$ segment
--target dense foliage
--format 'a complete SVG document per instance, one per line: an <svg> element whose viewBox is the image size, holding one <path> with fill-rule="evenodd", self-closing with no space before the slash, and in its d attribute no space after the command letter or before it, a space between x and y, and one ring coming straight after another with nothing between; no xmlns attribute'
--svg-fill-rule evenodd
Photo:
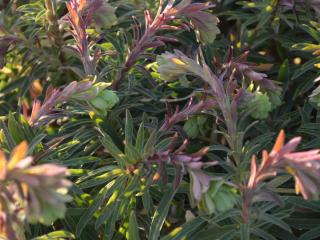
<svg viewBox="0 0 320 240"><path fill-rule="evenodd" d="M153 240L204 239L276 239L295 240L320 239L320 152L320 87L317 82L320 78L320 0L266 0L250 1L228 0L218 1L158 0L0 0L0 239L148 239Z"/></svg>

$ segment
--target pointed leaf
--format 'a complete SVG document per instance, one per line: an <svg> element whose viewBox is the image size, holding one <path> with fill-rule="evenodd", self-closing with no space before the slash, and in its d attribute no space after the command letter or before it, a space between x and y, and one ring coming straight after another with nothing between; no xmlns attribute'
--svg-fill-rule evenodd
<svg viewBox="0 0 320 240"><path fill-rule="evenodd" d="M126 114L125 127L125 139L126 143L128 143L132 144L133 136L133 120L129 110L126 110Z"/></svg>
<svg viewBox="0 0 320 240"><path fill-rule="evenodd" d="M129 240L140 240L138 225L135 213L133 210L130 215L129 222L128 239Z"/></svg>
<svg viewBox="0 0 320 240"><path fill-rule="evenodd" d="M200 228L206 221L205 219L198 217L197 217L183 224L183 225L176 228L172 230L169 234L162 238L160 239L163 240L174 240L187 239L188 235L194 233L200 229Z"/></svg>
<svg viewBox="0 0 320 240"><path fill-rule="evenodd" d="M143 154L143 150L145 138L145 134L144 123L142 122L139 127L136 140L135 145L135 147L137 150L141 155Z"/></svg>
<svg viewBox="0 0 320 240"><path fill-rule="evenodd" d="M149 234L148 239L151 240L158 240L159 238L162 227L167 215L174 196L177 190L172 187L171 187L164 195L158 207L153 216Z"/></svg>
<svg viewBox="0 0 320 240"><path fill-rule="evenodd" d="M264 213L260 215L260 219L272 224L273 224L291 233L292 231L289 225L282 220L275 216L268 214Z"/></svg>
<svg viewBox="0 0 320 240"><path fill-rule="evenodd" d="M123 152L119 150L115 144L113 142L110 136L106 134L102 139L101 137L101 142L108 151L115 159L118 163L120 167L124 168L126 166L130 164Z"/></svg>

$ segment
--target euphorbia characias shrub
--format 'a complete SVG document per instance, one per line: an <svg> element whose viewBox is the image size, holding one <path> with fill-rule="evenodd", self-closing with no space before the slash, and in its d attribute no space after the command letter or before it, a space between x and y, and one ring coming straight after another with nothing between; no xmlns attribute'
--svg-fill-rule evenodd
<svg viewBox="0 0 320 240"><path fill-rule="evenodd" d="M319 110L320 2L316 0L201 1L196 0L0 0L0 239L148 239L152 240L205 239L320 239L320 234L320 151Z"/></svg>

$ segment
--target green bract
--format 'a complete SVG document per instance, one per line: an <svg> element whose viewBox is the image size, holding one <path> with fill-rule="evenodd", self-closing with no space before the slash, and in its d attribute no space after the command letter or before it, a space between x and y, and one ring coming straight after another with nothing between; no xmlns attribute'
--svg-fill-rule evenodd
<svg viewBox="0 0 320 240"><path fill-rule="evenodd" d="M90 104L99 111L100 111L104 114L106 114L106 111L111 109L112 108L118 103L119 99L117 95L114 91L110 90L102 90L95 98L89 101Z"/></svg>
<svg viewBox="0 0 320 240"><path fill-rule="evenodd" d="M206 131L205 126L207 119L205 116L195 116L185 122L183 129L184 129L190 138L196 138L201 132L201 134L205 134Z"/></svg>
<svg viewBox="0 0 320 240"><path fill-rule="evenodd" d="M246 109L251 112L251 116L256 119L263 119L267 118L269 113L272 109L272 106L268 96L266 93L256 92L255 92L253 97L250 99L246 105Z"/></svg>
<svg viewBox="0 0 320 240"><path fill-rule="evenodd" d="M161 78L168 81L175 80L181 76L188 73L187 72L186 63L185 63L179 59L169 54L163 54L157 57L158 69Z"/></svg>
<svg viewBox="0 0 320 240"><path fill-rule="evenodd" d="M266 94L268 94L269 100L270 100L272 109L274 109L281 105L282 104L281 93L280 91L270 91Z"/></svg>
<svg viewBox="0 0 320 240"><path fill-rule="evenodd" d="M237 201L238 196L236 193L236 189L229 186L227 186L221 181L211 181L210 187L209 187L208 191L204 194L200 203L200 205L203 209L205 211L209 213L220 212L224 212L229 210L233 208L235 205Z"/></svg>
<svg viewBox="0 0 320 240"><path fill-rule="evenodd" d="M197 118L196 117L189 119L184 125L184 127L183 127L186 132L190 138L194 138L198 136L199 132L199 127L197 122Z"/></svg>

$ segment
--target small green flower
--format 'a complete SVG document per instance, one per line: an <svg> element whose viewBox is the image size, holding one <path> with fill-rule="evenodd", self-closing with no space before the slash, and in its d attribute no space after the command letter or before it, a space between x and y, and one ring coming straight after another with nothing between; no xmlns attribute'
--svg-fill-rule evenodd
<svg viewBox="0 0 320 240"><path fill-rule="evenodd" d="M282 104L281 96L281 92L279 91L269 91L268 93L269 101L270 99L272 109L274 109Z"/></svg>
<svg viewBox="0 0 320 240"><path fill-rule="evenodd" d="M113 108L119 101L119 99L117 95L114 91L108 90L104 90L101 94L101 96L106 102L106 107L109 109ZM98 95L99 97L100 95L100 94Z"/></svg>
<svg viewBox="0 0 320 240"><path fill-rule="evenodd" d="M253 97L250 99L246 105L246 110L247 108L250 112L251 110L251 116L256 119L263 119L267 118L269 113L272 109L272 106L268 96L267 93L255 92Z"/></svg>
<svg viewBox="0 0 320 240"><path fill-rule="evenodd" d="M218 212L224 212L229 210L233 208L237 201L238 196L235 188L225 185L223 181L211 181L211 182L210 186L208 190L203 196L200 202L200 208L209 213Z"/></svg>
<svg viewBox="0 0 320 240"><path fill-rule="evenodd" d="M186 63L181 60L173 55L174 54L166 53L157 57L157 61L158 65L159 65L158 70L159 73L161 78L169 81L171 80L175 80L181 76L185 75L187 72L186 66L185 68Z"/></svg>
<svg viewBox="0 0 320 240"><path fill-rule="evenodd" d="M185 122L184 126L184 130L190 138L196 138L199 134L199 129L197 121L197 119L198 118L194 117Z"/></svg>
<svg viewBox="0 0 320 240"><path fill-rule="evenodd" d="M119 101L119 99L117 95L114 91L110 90L103 90L92 100L89 101L90 104L97 110L104 115L106 114L106 111L112 109Z"/></svg>
<svg viewBox="0 0 320 240"><path fill-rule="evenodd" d="M196 138L200 133L204 135L206 131L205 126L207 119L205 116L195 116L185 122L184 126L184 130L190 138Z"/></svg>
<svg viewBox="0 0 320 240"><path fill-rule="evenodd" d="M109 110L115 106L118 103L119 99L117 95L114 91L106 89L108 85L107 83L101 82L92 85L92 82L86 80L81 82L75 87L75 88L74 92L71 97L74 100L85 101L98 112L104 115L105 115L107 110Z"/></svg>
<svg viewBox="0 0 320 240"><path fill-rule="evenodd" d="M168 81L176 80L180 77L187 74L198 76L205 78L202 66L200 65L195 61L189 58L181 52L175 49L174 54L167 52L164 53L157 57L158 69L161 78Z"/></svg>

